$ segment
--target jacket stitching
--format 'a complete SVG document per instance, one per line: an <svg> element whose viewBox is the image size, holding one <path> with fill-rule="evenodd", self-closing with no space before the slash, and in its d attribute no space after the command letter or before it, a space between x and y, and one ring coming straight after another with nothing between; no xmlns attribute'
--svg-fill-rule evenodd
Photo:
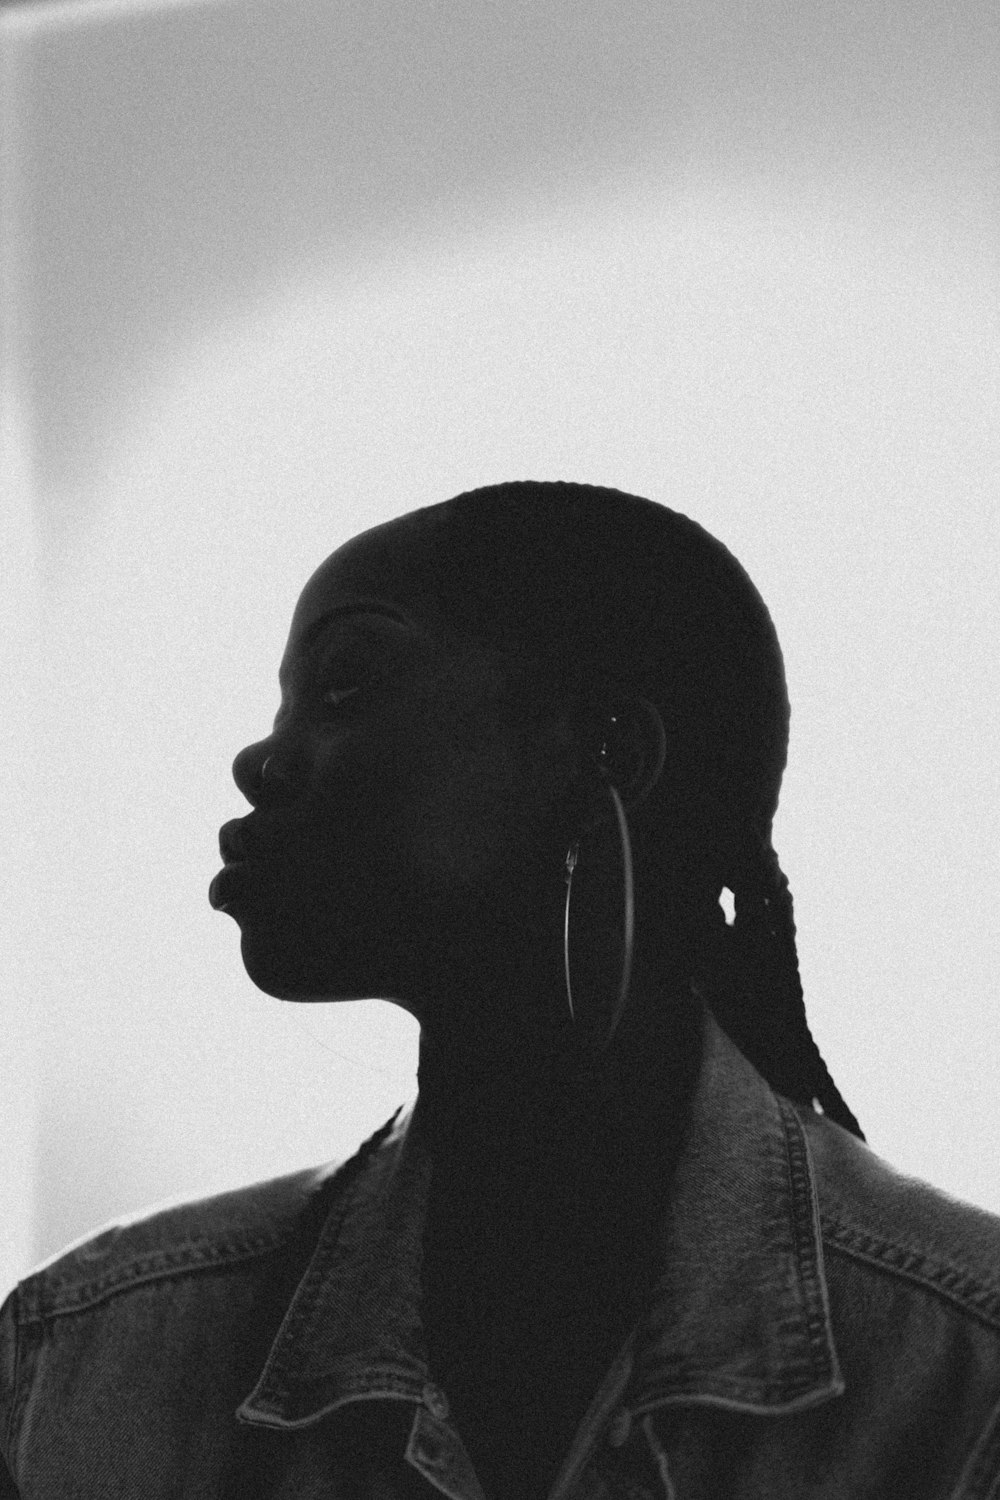
<svg viewBox="0 0 1000 1500"><path fill-rule="evenodd" d="M198 1246L189 1246L181 1251L161 1251L118 1268L108 1276L74 1287L66 1282L41 1290L55 1293L50 1305L33 1307L20 1312L18 1322L21 1327L83 1312L112 1298L156 1281L216 1270L224 1270L229 1266L265 1257L282 1249L294 1231L289 1230L288 1235L245 1242L241 1245L206 1243Z"/></svg>
<svg viewBox="0 0 1000 1500"><path fill-rule="evenodd" d="M247 1400L261 1403L277 1390L282 1400L287 1396L289 1364L300 1330L310 1322L322 1283L335 1272L343 1256L340 1239L341 1231L355 1203L359 1177L371 1159L377 1158L400 1113L400 1108L360 1146L355 1156L342 1165L334 1180L338 1190L316 1243L312 1248L308 1265L288 1308L256 1384Z"/></svg>
<svg viewBox="0 0 1000 1500"><path fill-rule="evenodd" d="M282 1251L297 1238L312 1195L280 1230L266 1235L225 1239L188 1240L183 1246L159 1250L138 1257L103 1274L74 1286L71 1280L43 1272L35 1288L31 1277L18 1288L22 1294L38 1290L38 1302L19 1316L20 1327L86 1311L113 1297L162 1279L220 1269ZM315 1191L326 1198L335 1192L340 1199L368 1157L379 1147L394 1126L404 1106L400 1107L360 1145L354 1157L341 1164Z"/></svg>
<svg viewBox="0 0 1000 1500"><path fill-rule="evenodd" d="M821 1302L823 1289L819 1253L814 1237L814 1202L806 1142L803 1129L793 1110L778 1098L785 1135L796 1257L807 1293L804 1309L814 1376L821 1377L830 1373L832 1365L826 1319L817 1306L817 1301Z"/></svg>
<svg viewBox="0 0 1000 1500"><path fill-rule="evenodd" d="M891 1276L896 1276L931 1291L996 1332L1000 1333L1000 1297L990 1289L983 1287L960 1268L933 1261L918 1253L880 1240L837 1221L824 1218L824 1242L830 1249ZM989 1305L976 1305L980 1299L988 1299Z"/></svg>

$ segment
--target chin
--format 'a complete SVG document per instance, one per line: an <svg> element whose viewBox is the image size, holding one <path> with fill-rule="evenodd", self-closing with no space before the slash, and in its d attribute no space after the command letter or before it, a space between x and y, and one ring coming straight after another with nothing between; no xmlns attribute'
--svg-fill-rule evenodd
<svg viewBox="0 0 1000 1500"><path fill-rule="evenodd" d="M248 976L257 988L276 999L297 1003L328 1003L369 998L379 992L359 974L347 972L347 966L332 965L329 953L319 962L303 961L302 951L291 952L276 941L265 941L244 930L241 941L242 960Z"/></svg>

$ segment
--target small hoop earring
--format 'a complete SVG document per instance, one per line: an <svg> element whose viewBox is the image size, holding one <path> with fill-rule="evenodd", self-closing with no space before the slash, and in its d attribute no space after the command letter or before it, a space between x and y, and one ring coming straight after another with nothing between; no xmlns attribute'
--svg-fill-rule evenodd
<svg viewBox="0 0 1000 1500"><path fill-rule="evenodd" d="M626 815L620 796L613 784L608 789L615 810L622 851L623 879L623 960L620 982L607 1035L601 1045L602 1051L612 1042L625 1006L631 974L634 940L634 880L632 850ZM569 935L570 913L573 874L579 859L579 839L570 846L565 863L565 881L567 886L564 923L564 956L566 991L571 1019L576 1025L576 1014L573 1001L570 968Z"/></svg>

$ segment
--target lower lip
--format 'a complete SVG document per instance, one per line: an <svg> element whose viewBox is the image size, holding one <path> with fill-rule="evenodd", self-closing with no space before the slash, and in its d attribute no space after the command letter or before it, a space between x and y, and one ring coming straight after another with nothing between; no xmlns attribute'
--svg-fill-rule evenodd
<svg viewBox="0 0 1000 1500"><path fill-rule="evenodd" d="M209 902L214 909L223 910L244 889L247 865L241 861L226 863L214 877L209 888Z"/></svg>

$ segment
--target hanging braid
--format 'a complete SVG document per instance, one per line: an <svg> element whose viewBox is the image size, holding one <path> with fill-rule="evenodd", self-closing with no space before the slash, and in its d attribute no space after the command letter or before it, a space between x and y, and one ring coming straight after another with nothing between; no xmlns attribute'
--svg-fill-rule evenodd
<svg viewBox="0 0 1000 1500"><path fill-rule="evenodd" d="M862 1140L866 1139L854 1114L843 1099L814 1040L807 1021L798 962L792 897L788 882L769 839L744 862L739 879L734 881L735 913L726 978L721 989L716 985L710 1002L717 1018L743 1052L776 1091L796 1102L820 1106L824 1114Z"/></svg>

